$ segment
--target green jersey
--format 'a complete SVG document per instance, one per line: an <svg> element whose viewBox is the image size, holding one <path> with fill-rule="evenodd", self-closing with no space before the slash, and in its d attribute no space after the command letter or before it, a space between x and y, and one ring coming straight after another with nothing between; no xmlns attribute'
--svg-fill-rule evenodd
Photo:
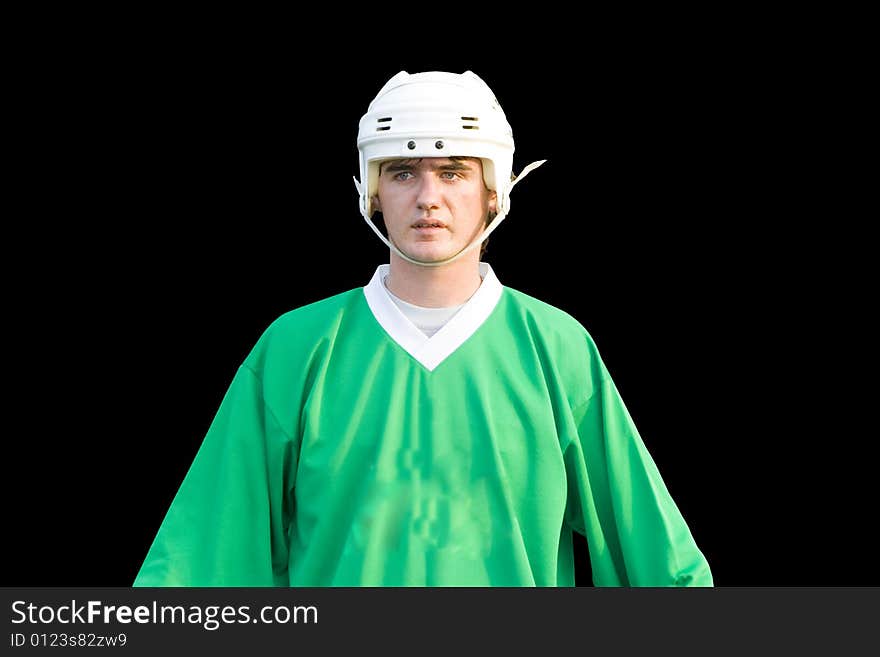
<svg viewBox="0 0 880 657"><path fill-rule="evenodd" d="M381 264L369 284L287 312L268 327L238 370L137 575L134 586L574 586L573 531L585 535L596 586L712 586L710 569L662 480L587 330L569 314L500 283L488 263L479 263L483 283L462 308L430 338L416 328L393 302L381 281L390 266Z"/></svg>

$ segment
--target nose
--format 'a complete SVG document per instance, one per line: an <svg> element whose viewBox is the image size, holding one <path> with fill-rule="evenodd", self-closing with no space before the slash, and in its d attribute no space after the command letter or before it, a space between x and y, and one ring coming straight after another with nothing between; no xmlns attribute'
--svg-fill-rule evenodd
<svg viewBox="0 0 880 657"><path fill-rule="evenodd" d="M436 175L430 174L420 176L417 197L417 206L420 210L425 211L440 208L440 198L441 194L440 187L440 182Z"/></svg>

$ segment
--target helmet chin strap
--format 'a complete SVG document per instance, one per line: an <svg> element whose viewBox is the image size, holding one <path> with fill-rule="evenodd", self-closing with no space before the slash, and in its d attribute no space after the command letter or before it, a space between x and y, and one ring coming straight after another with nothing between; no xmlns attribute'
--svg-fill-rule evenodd
<svg viewBox="0 0 880 657"><path fill-rule="evenodd" d="M360 203L361 209L361 214L375 234L395 253L403 259L413 264L429 267L446 265L456 260L480 245L500 224L508 214L510 202L509 195L515 185L523 179L528 173L542 165L547 160L540 160L527 165L512 182L503 201L503 206L489 228L484 231L467 246L456 254L442 261L420 261L407 256L382 234L366 213L366 202ZM364 191L360 182L354 177L354 182L360 197L363 197Z"/></svg>

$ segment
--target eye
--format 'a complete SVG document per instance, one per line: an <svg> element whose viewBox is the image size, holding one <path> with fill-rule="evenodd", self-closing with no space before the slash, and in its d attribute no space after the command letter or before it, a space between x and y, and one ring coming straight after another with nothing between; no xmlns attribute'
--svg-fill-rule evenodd
<svg viewBox="0 0 880 657"><path fill-rule="evenodd" d="M407 175L408 176L412 176L412 173L408 171L404 171L397 173L394 177L395 180L406 180Z"/></svg>
<svg viewBox="0 0 880 657"><path fill-rule="evenodd" d="M445 177L445 179L450 180L452 180L458 177L458 173L453 171L445 171L441 173L441 177Z"/></svg>

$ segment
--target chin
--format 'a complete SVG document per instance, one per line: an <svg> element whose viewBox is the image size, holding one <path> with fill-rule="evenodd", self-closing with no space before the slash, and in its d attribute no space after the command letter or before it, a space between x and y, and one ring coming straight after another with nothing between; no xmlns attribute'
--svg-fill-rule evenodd
<svg viewBox="0 0 880 657"><path fill-rule="evenodd" d="M406 245L404 252L408 254L420 254L420 256L442 258L446 254L451 252L450 246L432 242L412 242Z"/></svg>
<svg viewBox="0 0 880 657"><path fill-rule="evenodd" d="M454 252L439 252L435 250L427 250L409 249L403 251L405 254L414 259L426 262L435 262L444 260L454 255Z"/></svg>
<svg viewBox="0 0 880 657"><path fill-rule="evenodd" d="M440 262L450 257L454 254L445 254L441 255L433 254L427 254L425 255L417 254L414 256L410 256L423 262Z"/></svg>

